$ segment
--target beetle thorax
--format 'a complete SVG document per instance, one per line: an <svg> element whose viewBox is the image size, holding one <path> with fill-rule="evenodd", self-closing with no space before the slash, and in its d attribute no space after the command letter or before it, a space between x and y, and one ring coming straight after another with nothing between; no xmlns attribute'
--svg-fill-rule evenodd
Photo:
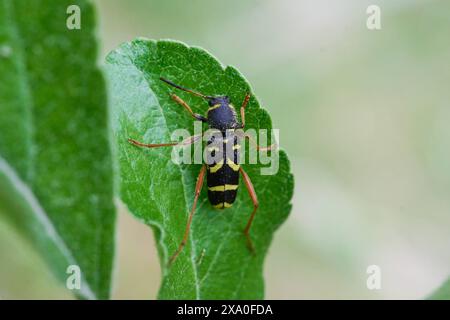
<svg viewBox="0 0 450 320"><path fill-rule="evenodd" d="M208 122L211 128L222 130L231 129L235 129L239 127L239 125L237 121L236 112L233 106L231 105L227 96L221 96L209 100L209 107L207 115Z"/></svg>

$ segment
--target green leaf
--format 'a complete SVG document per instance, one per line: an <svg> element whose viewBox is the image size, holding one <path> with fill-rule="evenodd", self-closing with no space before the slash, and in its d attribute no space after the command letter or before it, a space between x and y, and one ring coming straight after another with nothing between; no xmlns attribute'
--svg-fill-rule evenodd
<svg viewBox="0 0 450 320"><path fill-rule="evenodd" d="M187 46L179 42L138 39L130 43L125 43L107 57L107 77L109 81L112 111L112 125L115 138L115 151L119 161L120 173L120 197L134 215L152 228L156 237L163 275L159 299L259 299L264 297L263 262L274 232L287 217L291 208L290 200L293 192L293 177L290 173L289 162L283 150L279 154L279 172L275 175L260 175L260 165L243 165L253 182L260 204L251 232L257 254L252 256L247 248L243 231L252 210L252 203L242 181L236 202L233 207L222 211L214 210L208 201L205 187L202 191L187 245L171 267L167 267L168 258L173 254L181 240L186 225L187 217L193 202L195 182L201 165L177 165L172 162L170 148L141 149L129 144L126 138L132 138L149 143L168 142L174 129L183 128L193 131L193 119L185 110L169 98L169 93L174 91L192 107L194 112L205 114L208 105L204 100L168 86L158 79L163 76L177 83L209 95L227 94L236 106L240 105L246 93L250 91L249 85L240 73L232 67L223 68L219 62L203 49ZM252 96L246 114L247 128L271 128L271 121L266 111L260 108L256 98Z"/></svg>
<svg viewBox="0 0 450 320"><path fill-rule="evenodd" d="M104 80L96 64L97 47L93 32L95 28L95 17L92 6L86 1L53 0L41 1L17 0L2 0L0 7L0 211L30 239L44 256L58 278L65 282L67 277L66 268L73 264L80 266L82 275L81 291L74 290L75 294L84 298L109 298L114 246L114 233L115 211L113 200L113 184L111 155L108 137L107 101ZM67 9L70 4L77 4L81 10L81 30L70 30L66 27Z"/></svg>
<svg viewBox="0 0 450 320"><path fill-rule="evenodd" d="M429 300L450 300L450 277L446 282L442 284L439 288L428 297L426 298Z"/></svg>

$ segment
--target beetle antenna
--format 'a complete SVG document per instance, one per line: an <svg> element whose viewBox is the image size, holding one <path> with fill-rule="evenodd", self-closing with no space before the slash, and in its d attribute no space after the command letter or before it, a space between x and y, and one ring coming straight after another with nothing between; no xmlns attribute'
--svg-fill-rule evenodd
<svg viewBox="0 0 450 320"><path fill-rule="evenodd" d="M176 88L190 93L203 98L207 99L211 99L213 98L212 96L208 96L192 90L190 89L185 88L178 85L169 80L162 77L160 77L160 81L161 80L170 85Z"/></svg>

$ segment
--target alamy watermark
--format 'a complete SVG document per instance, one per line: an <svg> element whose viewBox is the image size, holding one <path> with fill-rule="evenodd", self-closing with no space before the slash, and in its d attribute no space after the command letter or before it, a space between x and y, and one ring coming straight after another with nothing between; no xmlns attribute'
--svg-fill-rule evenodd
<svg viewBox="0 0 450 320"><path fill-rule="evenodd" d="M79 266L77 265L69 265L66 270L66 273L69 275L66 280L66 287L70 290L80 290L81 288L81 270Z"/></svg>
<svg viewBox="0 0 450 320"><path fill-rule="evenodd" d="M77 30L81 29L81 10L79 6L77 5L71 5L67 7L66 12L69 15L66 20L66 25L69 30Z"/></svg>
<svg viewBox="0 0 450 320"><path fill-rule="evenodd" d="M369 5L366 10L366 12L368 15L366 22L366 25L367 29L372 30L380 30L381 28L381 10L379 6L377 5Z"/></svg>
<svg viewBox="0 0 450 320"><path fill-rule="evenodd" d="M278 128L269 130L263 129L256 130L254 129L231 129L222 131L217 129L210 129L202 131L202 121L194 121L194 136L186 129L177 129L172 132L171 137L171 141L179 141L172 150L171 159L174 164L206 164L210 166L222 164L226 162L228 165L239 164L257 164L261 165L260 171L261 175L275 175L279 169L279 160L278 145L280 136Z"/></svg>
<svg viewBox="0 0 450 320"><path fill-rule="evenodd" d="M380 290L381 288L381 268L377 265L371 265L367 267L366 272L369 275L366 281L366 285L369 290Z"/></svg>

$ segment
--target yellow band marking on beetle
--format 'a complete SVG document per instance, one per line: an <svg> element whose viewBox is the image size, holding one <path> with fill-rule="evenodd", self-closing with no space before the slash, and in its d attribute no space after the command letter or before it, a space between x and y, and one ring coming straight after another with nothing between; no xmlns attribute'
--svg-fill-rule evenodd
<svg viewBox="0 0 450 320"><path fill-rule="evenodd" d="M235 185L225 184L226 185L222 185L211 187L208 188L209 191L224 192L226 191L237 190L238 186L239 185Z"/></svg>
<svg viewBox="0 0 450 320"><path fill-rule="evenodd" d="M227 158L227 165L234 171L238 171L240 167L240 165L233 162L231 159Z"/></svg>
<svg viewBox="0 0 450 320"><path fill-rule="evenodd" d="M237 190L238 186L239 185L235 185L225 184L225 191L232 190Z"/></svg>
<svg viewBox="0 0 450 320"><path fill-rule="evenodd" d="M232 204L227 202L224 202L224 206L225 208L229 208L232 207Z"/></svg>
<svg viewBox="0 0 450 320"><path fill-rule="evenodd" d="M221 160L213 166L208 168L210 169L210 173L214 173L221 169L223 165L224 162L223 159Z"/></svg>
<svg viewBox="0 0 450 320"><path fill-rule="evenodd" d="M208 146L207 151L211 152L216 151L216 152L220 151L220 148L218 147L209 147Z"/></svg>
<svg viewBox="0 0 450 320"><path fill-rule="evenodd" d="M208 190L211 191L223 192L225 191L224 188L225 186L224 185L220 185L220 186L209 187Z"/></svg>
<svg viewBox="0 0 450 320"><path fill-rule="evenodd" d="M232 207L232 204L227 202L222 202L224 203L220 203L212 206L215 208L220 209L224 208L228 208Z"/></svg>
<svg viewBox="0 0 450 320"><path fill-rule="evenodd" d="M218 108L222 105L220 104L216 104L212 106L208 109L208 112Z"/></svg>
<svg viewBox="0 0 450 320"><path fill-rule="evenodd" d="M237 144L235 144L232 149L234 150L242 148L241 147L241 145Z"/></svg>

